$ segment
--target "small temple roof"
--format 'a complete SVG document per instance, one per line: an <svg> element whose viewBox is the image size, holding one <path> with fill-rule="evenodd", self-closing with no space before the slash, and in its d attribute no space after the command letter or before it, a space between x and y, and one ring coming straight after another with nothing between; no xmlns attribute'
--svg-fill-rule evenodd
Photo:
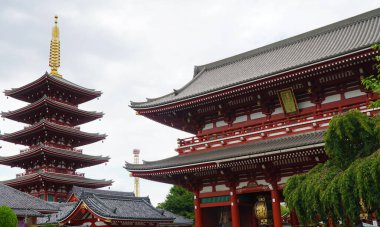
<svg viewBox="0 0 380 227"><path fill-rule="evenodd" d="M77 138L83 141L77 144L72 144L75 146L81 146L102 140L106 138L106 134L93 133L89 133L81 131L78 129L70 127L57 124L44 119L40 121L40 122L30 126L28 126L21 130L11 133L7 133L0 135L0 139L9 142L25 145L31 145L33 144L24 144L19 141L27 137L29 138L31 134L38 134L44 131L50 131L58 134L67 135L71 137ZM30 143L32 142L29 140Z"/></svg>
<svg viewBox="0 0 380 227"><path fill-rule="evenodd" d="M99 180L88 178L73 175L67 174L54 173L42 171L38 171L38 172L18 177L14 179L3 181L1 183L11 186L15 186L26 185L32 182L43 180L45 181L52 182L83 186L96 188L108 186L114 182L111 180L104 180L106 179Z"/></svg>
<svg viewBox="0 0 380 227"><path fill-rule="evenodd" d="M77 197L78 201L58 204L60 212L49 217L38 218L38 224L51 223L64 223L79 217L80 217L80 210L84 207L97 216L112 222L112 220L122 221L126 221L130 223L146 221L159 222L165 222L165 226L192 226L193 221L191 220L164 210L153 207L148 197L135 197L134 193L108 190L93 189L74 186L71 193Z"/></svg>
<svg viewBox="0 0 380 227"><path fill-rule="evenodd" d="M128 197L128 198L116 196L110 196L98 195L91 193L82 193L81 199L96 213L101 216L114 219L130 219L134 220L139 219L148 220L152 219L157 220L172 220L172 218L169 218L163 215L156 209L150 203L148 198L138 197Z"/></svg>
<svg viewBox="0 0 380 227"><path fill-rule="evenodd" d="M75 106L70 105L53 99L44 95L41 99L26 106L13 111L3 112L1 114L2 117L8 118L13 120L29 123L21 118L24 116L29 116L30 113L34 113L35 108L47 107L51 108L52 107L60 109L66 112L73 113L78 116L83 116L87 119L78 123L81 124L100 118L104 115L103 113L94 111L88 111L82 110ZM74 120L71 123L75 126L79 124Z"/></svg>
<svg viewBox="0 0 380 227"><path fill-rule="evenodd" d="M136 110L140 110L158 107L190 99L255 81L291 70L306 66L360 50L369 49L371 45L380 41L380 8L374 10L302 34L231 57L205 65L195 67L194 77L182 88L164 96L152 99L148 99L144 102L131 102L131 107Z"/></svg>
<svg viewBox="0 0 380 227"><path fill-rule="evenodd" d="M72 160L81 160L86 161L90 163L100 164L101 163L108 162L110 158L108 157L99 156L95 156L83 154L79 152L73 151L68 151L64 149L55 148L43 145L39 145L35 147L26 151L20 153L16 155L5 157L0 156L0 164L7 165L12 165L12 163L16 163L21 161L23 160L27 160L31 159L36 156L43 155L49 155L59 157L69 158Z"/></svg>
<svg viewBox="0 0 380 227"><path fill-rule="evenodd" d="M76 210L80 208L80 205L84 203L94 214L105 219L110 219L138 221L146 221L151 220L159 222L172 222L175 218L164 215L162 211L153 207L148 197L135 197L133 193L129 192L124 192L105 190L97 190L78 187L73 187L73 193L79 196L76 206L71 206L72 208L70 212L64 211L66 215L60 215L56 222L63 222L69 218Z"/></svg>
<svg viewBox="0 0 380 227"><path fill-rule="evenodd" d="M23 217L26 215L31 216L43 216L42 213L51 213L58 212L59 208L47 202L13 188L0 183L0 204L8 206L17 214L15 215Z"/></svg>
<svg viewBox="0 0 380 227"><path fill-rule="evenodd" d="M126 162L125 167L128 171L136 172L140 172L175 168L179 168L187 166L192 166L210 163L221 162L238 158L249 158L249 156L264 156L271 152L286 152L295 149L299 150L314 146L323 147L324 142L323 141L324 130L319 130L321 131L308 132L300 134L270 139L263 140L251 143L207 151L199 152L192 152L192 153L174 156L166 159L150 162L144 161L143 164L134 164Z"/></svg>
<svg viewBox="0 0 380 227"><path fill-rule="evenodd" d="M89 89L76 84L65 79L64 78L51 75L46 72L43 76L32 82L18 88L13 88L9 90L4 91L5 95L27 102L31 102L27 97L28 92L32 90L44 90L40 87L55 85L62 88L65 88L67 92L73 92L87 96L76 102L78 104L91 100L97 97L101 96L102 92L101 91L97 91L93 89Z"/></svg>

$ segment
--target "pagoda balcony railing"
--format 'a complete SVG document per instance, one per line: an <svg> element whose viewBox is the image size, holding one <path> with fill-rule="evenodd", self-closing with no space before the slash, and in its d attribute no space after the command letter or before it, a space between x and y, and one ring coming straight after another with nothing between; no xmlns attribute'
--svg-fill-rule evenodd
<svg viewBox="0 0 380 227"><path fill-rule="evenodd" d="M259 140L263 140L269 137L272 138L321 129L327 128L328 124L332 117L338 114L349 110L350 109L359 109L360 111L372 116L380 112L380 108L368 109L365 104L361 103L361 104L348 105L343 107L336 107L317 112L318 113L310 113L290 118L264 122L245 126L228 130L186 138L177 140L178 144L176 150L179 154L216 149L218 148L241 144Z"/></svg>
<svg viewBox="0 0 380 227"><path fill-rule="evenodd" d="M16 174L16 178L22 177L28 174L24 173L18 173L20 174Z"/></svg>
<svg viewBox="0 0 380 227"><path fill-rule="evenodd" d="M70 123L68 122L64 122L63 120L59 120L50 118L46 120L49 120L47 121L54 123L58 125L67 127L74 128L79 130L81 128L79 127L72 127Z"/></svg>
<svg viewBox="0 0 380 227"><path fill-rule="evenodd" d="M48 142L44 142L38 145L34 145L29 147L30 148L20 150L20 153L22 153L30 151L36 148L40 147L40 145L43 145L48 147L61 149L70 151L79 153L83 153L83 150L81 149L77 149L70 146L69 146L62 144Z"/></svg>
<svg viewBox="0 0 380 227"><path fill-rule="evenodd" d="M55 173L74 176L83 177L86 175L83 173L79 173L73 170L60 169L49 167L45 167L43 168L28 170L24 173L22 173L16 174L16 178L21 177L38 172Z"/></svg>
<svg viewBox="0 0 380 227"><path fill-rule="evenodd" d="M82 153L83 150L81 149L77 149L67 145L63 144L48 142L44 142L43 144L48 147L62 149L71 151L79 153Z"/></svg>
<svg viewBox="0 0 380 227"><path fill-rule="evenodd" d="M48 97L51 99L58 102L68 105L75 107L79 107L78 106L71 103L67 101L64 101L64 100L53 97Z"/></svg>
<svg viewBox="0 0 380 227"><path fill-rule="evenodd" d="M40 119L35 121L33 124L24 126L24 129L27 129L35 125L36 124L40 123L40 122L45 120L46 121L57 124L57 125L70 128L73 129L80 130L80 127L78 126L73 127L70 123L55 119L49 118L40 118Z"/></svg>
<svg viewBox="0 0 380 227"><path fill-rule="evenodd" d="M47 118L48 121L56 124L62 126L67 127L73 129L80 130L80 126L71 126L71 124L63 121L49 118L48 120Z"/></svg>

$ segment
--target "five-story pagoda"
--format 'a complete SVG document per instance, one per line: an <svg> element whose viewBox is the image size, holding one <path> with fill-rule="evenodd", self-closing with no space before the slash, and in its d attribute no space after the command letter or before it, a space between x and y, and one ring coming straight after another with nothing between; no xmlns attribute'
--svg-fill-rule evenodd
<svg viewBox="0 0 380 227"><path fill-rule="evenodd" d="M4 91L5 95L27 102L27 106L14 111L2 112L2 117L28 124L24 129L8 134L0 135L1 140L27 146L28 148L20 151L20 154L7 157L0 157L0 164L25 169L25 173L17 174L16 178L2 183L45 200L52 201L60 201L65 200L74 185L90 188L98 188L112 185L112 180L98 180L85 178L83 173L76 173L77 169L108 162L109 157L85 155L77 147L96 142L106 138L105 134L82 132L78 126L102 117L104 113L80 110L77 106L100 96L101 92L79 86L62 78L58 71L60 64L60 49L59 32L56 15L52 35L49 64L51 72L24 86Z"/></svg>

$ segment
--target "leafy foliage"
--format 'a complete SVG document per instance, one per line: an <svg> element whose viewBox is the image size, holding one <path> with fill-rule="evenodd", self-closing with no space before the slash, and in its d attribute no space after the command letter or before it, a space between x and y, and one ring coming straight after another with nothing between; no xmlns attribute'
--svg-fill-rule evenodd
<svg viewBox="0 0 380 227"><path fill-rule="evenodd" d="M380 136L379 117L375 118L369 117L362 113L356 110L352 110L344 114L334 117L330 122L329 127L325 135L325 150L330 159L323 164L319 164L307 173L290 177L284 190L285 199L289 208L295 210L300 221L305 224L315 224L320 221L327 223L327 219L329 216L336 220L346 220L353 223L358 221L360 213L364 211L373 212L380 209L380 189L378 186L378 179L380 179L380 154L377 150L380 146L379 142Z"/></svg>
<svg viewBox="0 0 380 227"><path fill-rule="evenodd" d="M290 214L290 211L288 207L284 205L281 204L280 208L281 210L281 216L287 215Z"/></svg>
<svg viewBox="0 0 380 227"><path fill-rule="evenodd" d="M371 89L374 92L380 94L380 56L376 56L375 59L378 63L376 67L377 69L377 75L371 75L363 79L362 78L362 83L367 89ZM377 100L371 103L370 107L374 108L375 107L380 107L380 99ZM380 50L380 44L375 44L371 47L375 50Z"/></svg>
<svg viewBox="0 0 380 227"><path fill-rule="evenodd" d="M377 141L375 127L376 129L376 121L374 118L370 118L358 111L349 111L348 113L334 118L329 122L329 128L324 136L326 153L334 164L342 169L346 169L353 161L360 157L364 157L370 155L379 146L379 142Z"/></svg>
<svg viewBox="0 0 380 227"><path fill-rule="evenodd" d="M194 211L193 198L193 194L189 191L179 186L173 186L170 190L169 194L167 195L166 199L163 203L159 203L157 207L171 212L175 214L183 216L190 219L194 219Z"/></svg>
<svg viewBox="0 0 380 227"><path fill-rule="evenodd" d="M0 206L0 227L16 227L18 223L17 217L16 215L10 207L6 206Z"/></svg>

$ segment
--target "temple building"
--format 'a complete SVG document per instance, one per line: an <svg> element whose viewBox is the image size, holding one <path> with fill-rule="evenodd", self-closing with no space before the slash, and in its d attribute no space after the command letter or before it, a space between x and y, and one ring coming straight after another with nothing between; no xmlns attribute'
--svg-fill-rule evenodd
<svg viewBox="0 0 380 227"><path fill-rule="evenodd" d="M18 222L18 227L31 226L36 226L38 217L42 217L46 215L51 215L58 212L59 208L53 204L49 203L10 187L2 184L0 184L0 206L7 206L11 208L17 216Z"/></svg>
<svg viewBox="0 0 380 227"><path fill-rule="evenodd" d="M195 67L193 78L183 87L161 97L140 102L131 102L131 106L138 114L168 126L194 134L188 138L178 139L177 155L162 160L145 162L141 164L126 163L125 167L133 176L170 184L180 185L194 192L195 227L231 226L236 227L273 226L277 227L282 226L280 204L283 200L282 190L290 176L306 172L317 164L327 160L324 148L323 135L332 117L351 109L357 109L369 116L376 115L380 110L368 108L369 103L379 97L361 84L361 79L376 72L374 57L380 53L371 48L372 44L380 42L380 8L372 11L256 49L212 63ZM292 212L290 221L293 226L298 226L297 216Z"/></svg>
<svg viewBox="0 0 380 227"><path fill-rule="evenodd" d="M177 227L192 227L193 221L160 209L154 208L148 197L135 197L134 193L85 188L74 186L67 203L57 204L60 208L60 212L43 218L39 218L38 222L40 225L45 224L54 224L68 226L122 226L127 227L134 226Z"/></svg>
<svg viewBox="0 0 380 227"><path fill-rule="evenodd" d="M8 180L1 183L48 201L65 201L74 185L92 188L98 188L112 185L112 180L101 180L86 178L83 173L76 172L78 169L108 162L109 157L86 155L78 147L106 139L106 134L91 133L80 131L80 125L103 117L103 113L99 112L81 110L77 106L98 97L103 93L92 89L88 89L73 83L63 78L58 72L60 64L60 51L59 30L56 17L51 39L49 65L51 69L51 73L46 73L36 80L23 86L4 91L5 95L29 103L25 107L12 111L1 113L2 117L23 123L28 125L17 132L0 135L1 140L29 147L16 155L7 157L0 157L0 164L22 168L25 172L18 174L15 179Z"/></svg>

